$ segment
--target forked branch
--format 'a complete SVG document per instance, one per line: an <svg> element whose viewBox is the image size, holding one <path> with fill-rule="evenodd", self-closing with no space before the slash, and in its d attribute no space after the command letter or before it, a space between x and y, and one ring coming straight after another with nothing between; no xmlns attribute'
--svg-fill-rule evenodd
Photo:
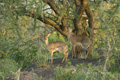
<svg viewBox="0 0 120 80"><path fill-rule="evenodd" d="M80 24L80 21L84 11L85 11L86 14L89 20L88 19L89 27L92 28L93 28L93 18L91 10L88 4L87 5L87 0L81 0L81 6L82 7L78 8L78 14L77 12L78 17L74 19L74 25L76 29L77 30L82 29L79 27L82 27L78 24ZM78 5L76 2L76 7ZM77 3L77 0L76 1Z"/></svg>
<svg viewBox="0 0 120 80"><path fill-rule="evenodd" d="M47 3L56 14L59 15L60 13L60 12L57 8L53 0L43 0L43 2Z"/></svg>
<svg viewBox="0 0 120 80"><path fill-rule="evenodd" d="M50 19L45 17L43 18L40 16L39 16L36 18L44 23L52 26L57 30L63 35L66 36L67 35L66 30L63 31L58 24L54 21ZM35 17L35 13L31 13L27 16L33 17L34 18Z"/></svg>

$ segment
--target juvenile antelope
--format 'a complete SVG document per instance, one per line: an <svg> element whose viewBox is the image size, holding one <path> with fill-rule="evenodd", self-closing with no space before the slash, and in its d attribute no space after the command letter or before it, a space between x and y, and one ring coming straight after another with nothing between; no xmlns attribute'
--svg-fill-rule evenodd
<svg viewBox="0 0 120 80"><path fill-rule="evenodd" d="M62 62L63 64L64 60L67 61L68 55L68 48L67 44L63 43L65 42L60 41L49 43L48 42L48 38L51 34L49 32L49 34L45 36L45 43L47 48L51 53L51 63L53 63L53 53L57 51L58 51L64 54L64 58L63 58ZM65 59L66 57L66 60Z"/></svg>
<svg viewBox="0 0 120 80"><path fill-rule="evenodd" d="M75 57L76 58L75 48L78 44L79 45L83 48L87 50L90 45L91 45L91 41L89 37L85 35L76 35L72 33L72 29L70 28L68 28L68 31L67 36L68 40L72 46L72 58ZM88 57L89 53L88 52L86 57Z"/></svg>

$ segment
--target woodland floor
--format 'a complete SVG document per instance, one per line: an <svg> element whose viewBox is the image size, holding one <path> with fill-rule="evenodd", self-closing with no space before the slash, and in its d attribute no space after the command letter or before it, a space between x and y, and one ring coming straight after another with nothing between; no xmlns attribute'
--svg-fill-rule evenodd
<svg viewBox="0 0 120 80"><path fill-rule="evenodd" d="M48 63L48 66L40 66L42 67L38 66L38 63L34 63L34 64L28 67L22 72L20 74L20 80L35 80L32 78L36 76L37 77L43 76L41 77L45 79L45 80L49 80L50 78L54 78L54 75L53 75L55 71L54 69L59 66L59 67L63 67L64 68L66 64L67 63L61 63L62 59L63 58L58 58L53 60L53 64ZM73 59L69 57L68 59L71 63L72 66L75 66L77 64L81 64L82 63L86 64L90 63L94 66L100 65L103 64L103 63L105 59L102 55L101 57L97 58L85 59ZM9 76L4 80L12 80L14 79L10 79L11 75ZM49 60L48 62L50 62Z"/></svg>
<svg viewBox="0 0 120 80"><path fill-rule="evenodd" d="M42 76L45 80L50 80L48 79L55 77L53 76L54 70L55 68L59 66L59 67L63 67L64 68L66 64L67 63L61 63L62 59L62 58L58 58L53 60L54 61L53 64L50 64L49 62L49 66L45 67L39 67L38 68L37 63L30 66L26 69L26 71L31 72L33 69L33 72L37 74L38 76ZM90 63L94 66L96 66L102 64L104 60L104 57L99 57L101 58L93 59L85 59L87 60L83 59L76 59L68 58L69 60L72 64L71 65L75 66L76 64L85 63L86 64ZM102 62L99 62L100 61Z"/></svg>

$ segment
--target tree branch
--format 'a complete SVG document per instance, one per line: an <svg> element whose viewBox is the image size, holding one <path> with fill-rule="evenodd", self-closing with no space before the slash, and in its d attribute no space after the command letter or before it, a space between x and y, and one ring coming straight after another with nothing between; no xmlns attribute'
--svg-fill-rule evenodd
<svg viewBox="0 0 120 80"><path fill-rule="evenodd" d="M63 30L67 30L66 25L67 25L66 22L65 14L62 18L61 22L62 24L61 29Z"/></svg>
<svg viewBox="0 0 120 80"><path fill-rule="evenodd" d="M61 14L60 13L60 12L57 8L53 0L43 0L43 2L48 4L57 15Z"/></svg>
<svg viewBox="0 0 120 80"><path fill-rule="evenodd" d="M87 0L81 0L81 8L79 8L78 15L77 23L78 22L79 22L81 18L85 8L86 8L87 4Z"/></svg>
<svg viewBox="0 0 120 80"><path fill-rule="evenodd" d="M76 9L76 13L80 5L80 1L79 0L75 0Z"/></svg>
<svg viewBox="0 0 120 80"><path fill-rule="evenodd" d="M85 11L88 17L88 21L90 29L91 28L93 28L93 18L91 10L89 6L90 5L87 5Z"/></svg>
<svg viewBox="0 0 120 80"><path fill-rule="evenodd" d="M58 15L60 15L60 12L57 8L54 2L54 0L49 1L51 0L42 0L49 5L54 12ZM61 21L62 25L59 27L63 30L67 30L66 25L66 21L65 16L63 16ZM65 4L67 1L68 0L65 0Z"/></svg>
<svg viewBox="0 0 120 80"><path fill-rule="evenodd" d="M80 1L79 0L75 0L75 4L78 8L80 5Z"/></svg>
<svg viewBox="0 0 120 80"><path fill-rule="evenodd" d="M59 25L54 21L48 18L44 18L46 17L42 18L41 16L39 16L36 18L46 24L53 26L56 30L60 32L62 35L67 36L67 30L65 30L67 29L63 30L59 27L61 26ZM27 16L33 17L34 18L35 17L35 13L31 13Z"/></svg>
<svg viewBox="0 0 120 80"><path fill-rule="evenodd" d="M77 31L81 30L80 25L80 21L83 13L85 9L87 4L87 0L81 0L81 6L78 10L78 14L77 12L78 18L76 19L74 19L73 23L74 21L74 25L76 29L77 30L79 30ZM76 0L76 1L77 1L78 0ZM76 2L76 4L77 4L77 3Z"/></svg>

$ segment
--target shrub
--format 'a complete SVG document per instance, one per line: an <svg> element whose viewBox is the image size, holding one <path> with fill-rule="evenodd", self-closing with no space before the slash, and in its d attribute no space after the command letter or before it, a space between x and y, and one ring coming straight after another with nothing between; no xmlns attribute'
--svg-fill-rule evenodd
<svg viewBox="0 0 120 80"><path fill-rule="evenodd" d="M14 60L8 59L1 59L0 62L0 80L3 80L1 79L7 76L13 72L16 72L18 70L19 66Z"/></svg>

